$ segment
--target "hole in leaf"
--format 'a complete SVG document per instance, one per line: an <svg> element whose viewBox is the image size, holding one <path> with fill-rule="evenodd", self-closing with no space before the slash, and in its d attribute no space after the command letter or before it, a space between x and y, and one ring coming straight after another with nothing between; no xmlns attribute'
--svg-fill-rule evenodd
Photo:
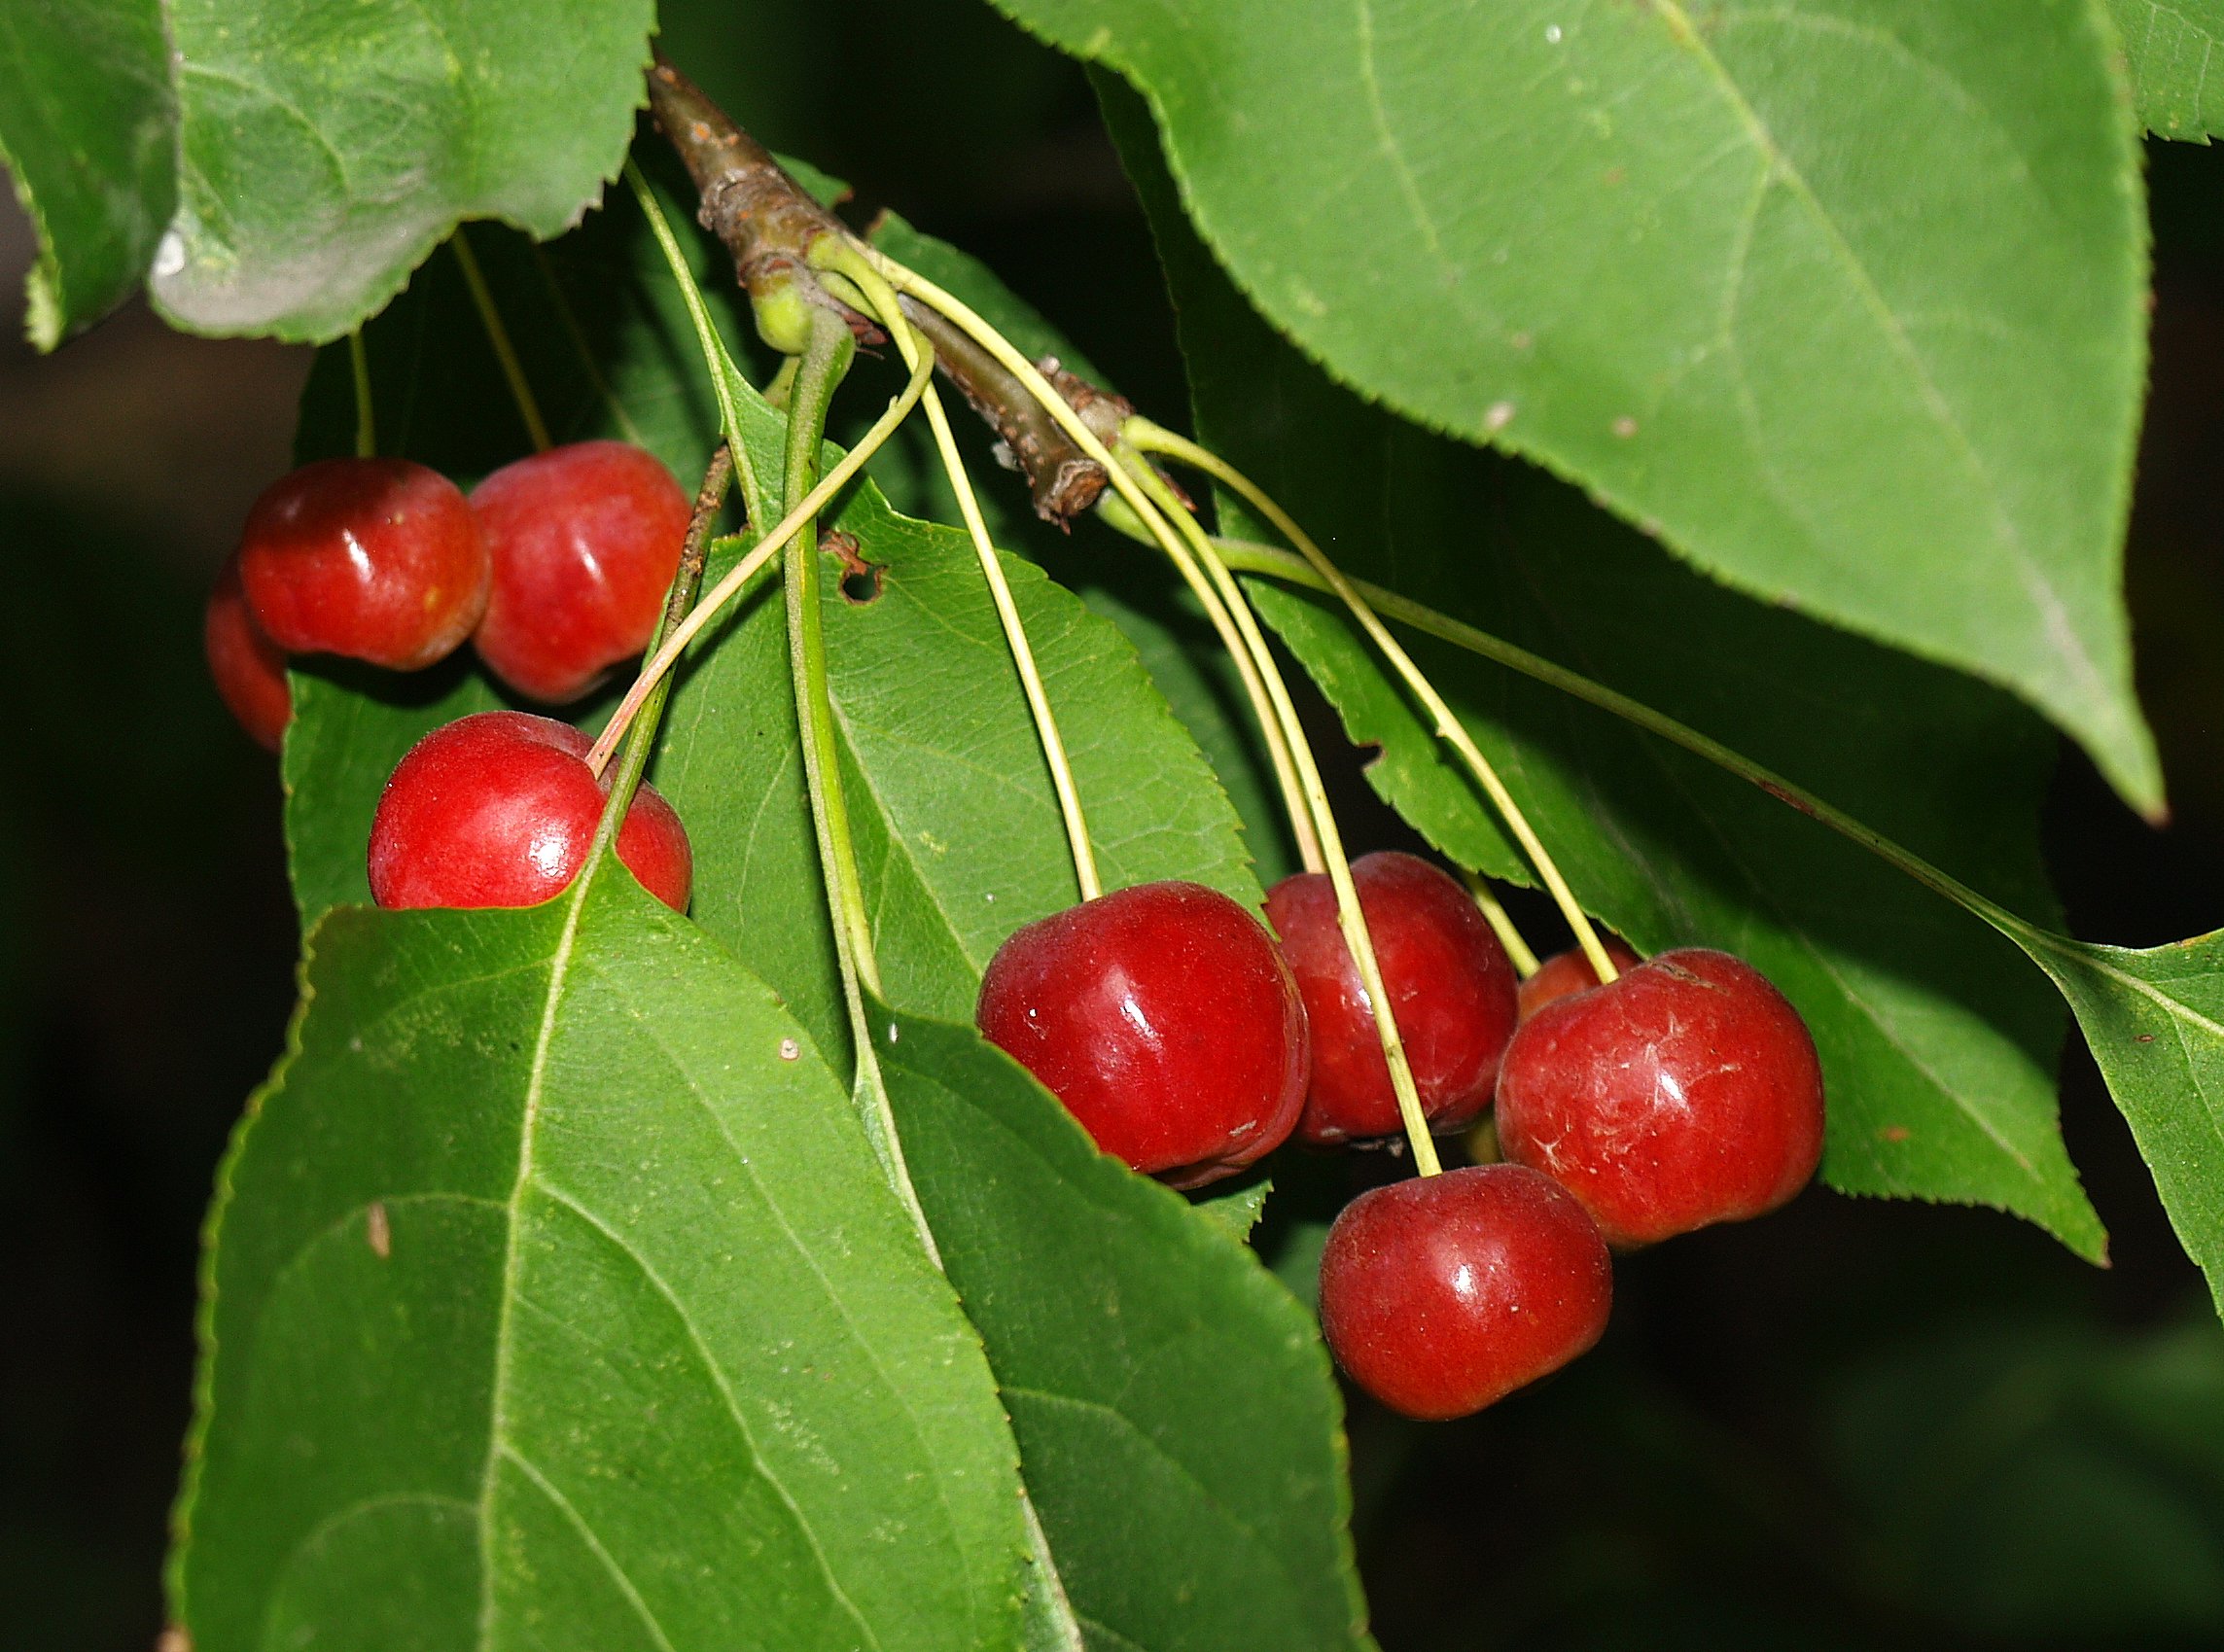
<svg viewBox="0 0 2224 1652"><path fill-rule="evenodd" d="M870 563L862 556L860 545L855 536L835 530L821 537L821 549L840 557L844 571L839 581L839 589L844 599L854 606L866 606L877 600L882 593L884 566Z"/></svg>

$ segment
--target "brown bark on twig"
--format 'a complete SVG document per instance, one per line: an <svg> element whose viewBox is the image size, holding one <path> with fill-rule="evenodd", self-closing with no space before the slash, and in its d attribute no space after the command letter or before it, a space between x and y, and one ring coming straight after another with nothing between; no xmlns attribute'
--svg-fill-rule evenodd
<svg viewBox="0 0 2224 1652"><path fill-rule="evenodd" d="M720 239L733 257L740 285L756 299L777 286L800 277L807 292L819 286L806 262L811 247L822 235L845 233L844 226L792 180L774 158L666 59L659 49L648 79L652 114L689 172L699 196L698 222Z"/></svg>
<svg viewBox="0 0 2224 1652"><path fill-rule="evenodd" d="M668 592L666 608L650 648L652 653L686 618L694 602L707 561L709 542L731 479L733 469L730 448L722 439L713 453L694 502L674 580Z"/></svg>
<svg viewBox="0 0 2224 1652"><path fill-rule="evenodd" d="M1093 505L1110 481L1102 467L1088 457L1014 376L950 320L907 296L902 301L906 315L934 344L939 368L977 414L996 431L1016 469L1027 478L1037 515L1063 528ZM1041 366L1054 385L1098 429L1088 407L1118 408L1122 417L1133 408L1120 398L1107 395L1046 359Z"/></svg>
<svg viewBox="0 0 2224 1652"><path fill-rule="evenodd" d="M688 170L699 196L698 221L725 246L734 261L738 281L754 299L786 288L840 311L863 339L879 340L870 321L829 294L807 263L812 245L823 235L847 235L847 228L798 187L772 157L659 53L648 77L652 113ZM1009 372L945 317L906 297L904 312L935 348L937 368L998 436L1028 483L1037 515L1062 527L1094 504L1110 480ZM1047 357L1041 365L1047 377L1109 445L1132 405L1065 370Z"/></svg>

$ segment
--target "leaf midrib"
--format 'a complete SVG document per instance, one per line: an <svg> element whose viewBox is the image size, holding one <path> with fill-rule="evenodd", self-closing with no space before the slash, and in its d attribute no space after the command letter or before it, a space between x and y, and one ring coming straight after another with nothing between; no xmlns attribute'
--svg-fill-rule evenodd
<svg viewBox="0 0 2224 1652"><path fill-rule="evenodd" d="M1787 156L1725 64L1702 36L1678 0L1654 0L1655 8L1712 81L1733 114L1744 123L1764 163L1764 175L1779 179L1805 204L1864 306L1909 372L1920 397L1978 488L1994 519L1999 542L2013 557L2032 604L2045 617L2047 630L2096 703L2106 704L2106 686L2053 580L2037 563L1981 454L1872 275L1799 167ZM1827 28L1830 19L1776 17L1777 22ZM1916 57L1896 37L1887 37L1910 58ZM1731 14L1728 19L1734 24L1742 14Z"/></svg>
<svg viewBox="0 0 2224 1652"><path fill-rule="evenodd" d="M511 1441L505 1406L512 1379L512 1324L519 1304L547 1313L523 1295L520 1277L521 1206L531 1190L571 1212L624 1255L675 1316L748 1450L756 1470L782 1501L819 1566L827 1588L874 1652L880 1652L882 1641L840 1583L814 1527L759 1449L724 1369L702 1338L693 1317L669 1284L635 1247L576 1197L538 1173L533 1148L553 1040L587 899L608 857L598 858L575 880L562 930L548 963L548 982L527 1080L517 1169L509 1197L499 1204L507 1218L487 1450L477 1504L481 1592L477 1645L493 1646L495 1582L493 1519L496 1475L504 1459L515 1463L582 1535L666 1652L672 1645L655 1615L593 1527ZM750 1174L792 1247L806 1262L885 1382L890 1381L842 1301L721 1119L714 1118L723 1139ZM645 1018L640 1024L684 1078L685 1066ZM692 1099L707 1107L691 1079L685 1086ZM605 973L602 978L622 995L622 985ZM946 1490L936 1482L947 1516Z"/></svg>
<svg viewBox="0 0 2224 1652"><path fill-rule="evenodd" d="M479 1492L480 1599L477 1640L480 1648L492 1647L496 1599L495 1537L493 1529L494 1494L503 1441L507 1433L506 1401L512 1374L513 1305L517 1299L521 1270L519 1208L533 1177L534 1141L560 1004L587 896L600 874L602 856L591 855L574 881L564 922L549 961L549 976L528 1076L519 1134L518 1160L511 1190L505 1202L506 1221L501 1287L497 1308L495 1357L486 1452Z"/></svg>
<svg viewBox="0 0 2224 1652"><path fill-rule="evenodd" d="M2149 982L2111 964L2098 949L2035 929L2032 934L2022 938L2061 957L2065 958L2162 1005L2168 1014L2195 1025L2224 1044L2224 1027Z"/></svg>
<svg viewBox="0 0 2224 1652"><path fill-rule="evenodd" d="M1800 168L1790 158L1719 56L1712 51L1678 0L1656 0L1654 7L1668 28L1671 49L1680 45L1698 64L1730 113L1742 125L1760 164L1755 206L1771 181L1779 182L1801 201L1855 296L1906 370L1917 396L1973 484L1994 525L1995 536L2014 565L2024 593L2053 643L2056 659L2076 679L2084 704L2104 711L2111 699L2107 683L2060 591L2028 544L1985 460L1874 277ZM1370 119L1394 170L1417 234L1445 278L1440 289L1460 303L1459 270L1442 247L1393 132L1373 69L1372 0L1355 0L1355 44ZM1916 64L1935 68L1889 34L1886 38ZM1804 26L1828 27L1833 18L1781 18ZM1534 445L1510 431L1500 438L1525 449ZM1762 21L1768 13L1733 14ZM1189 189L1183 183L1183 196L1194 206Z"/></svg>

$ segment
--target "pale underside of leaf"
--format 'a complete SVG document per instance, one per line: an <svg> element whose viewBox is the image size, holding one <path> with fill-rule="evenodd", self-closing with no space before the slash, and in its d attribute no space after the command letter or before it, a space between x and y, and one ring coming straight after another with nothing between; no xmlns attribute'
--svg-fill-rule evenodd
<svg viewBox="0 0 2224 1652"><path fill-rule="evenodd" d="M174 205L173 147L176 116L159 5L154 0L44 0L0 8L0 154L39 239L39 256L26 276L26 330L36 347L51 350L67 334L95 322L137 288Z"/></svg>
<svg viewBox="0 0 2224 1652"><path fill-rule="evenodd" d="M201 333L267 333L290 340L330 340L382 307L462 219L497 217L546 239L576 224L621 163L641 106L653 11L648 0L546 4L515 0L375 0L328 16L271 0L182 0L168 9L180 100L178 210L152 267L155 298L176 324Z"/></svg>

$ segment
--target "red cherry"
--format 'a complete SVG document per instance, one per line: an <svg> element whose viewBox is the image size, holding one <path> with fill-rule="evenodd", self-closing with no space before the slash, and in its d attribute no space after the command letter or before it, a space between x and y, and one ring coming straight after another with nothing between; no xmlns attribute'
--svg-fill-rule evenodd
<svg viewBox="0 0 2224 1652"><path fill-rule="evenodd" d="M1724 952L1694 948L1667 951L1610 983L1560 999L1521 1025L1505 1054L1498 1099L1498 1136L1505 1158L1548 1174L1581 1201L1612 1245L1644 1245L1711 1224L1758 1216L1786 1203L1812 1177L1823 1149L1823 1078L1814 1042L1798 1013L1757 970Z"/></svg>
<svg viewBox="0 0 2224 1652"><path fill-rule="evenodd" d="M1286 1140L1303 1104L1310 1057L1306 1019L1295 984L1265 927L1230 897L1197 884L1168 880L1118 891L1023 927L1001 946L985 973L975 1014L980 1032L1025 1066L1067 1106L1103 1150L1184 1188L1215 1180L1256 1160Z"/></svg>
<svg viewBox="0 0 2224 1652"><path fill-rule="evenodd" d="M1583 950L1578 946L1545 960L1532 976L1520 983L1518 991L1519 1018L1525 1021L1545 1004L1575 992L1599 985L1599 977ZM1626 971L1642 962L1637 953L1618 939L1605 935L1603 945L1617 971Z"/></svg>
<svg viewBox="0 0 2224 1652"><path fill-rule="evenodd" d="M372 822L368 872L374 898L382 907L522 907L547 900L569 885L582 864L604 806L606 791L583 760L592 743L570 724L518 712L495 711L466 716L424 736L402 760L385 786ZM652 894L676 910L686 910L691 888L691 850L679 817L653 788L642 785L616 840L618 857Z"/></svg>
<svg viewBox="0 0 2224 1652"><path fill-rule="evenodd" d="M219 694L239 723L259 744L275 753L293 715L285 656L255 625L241 591L236 557L227 560L210 594L204 614L203 640L206 658Z"/></svg>
<svg viewBox="0 0 2224 1652"><path fill-rule="evenodd" d="M305 465L276 481L259 498L247 518L239 549L240 578L249 608L265 635L287 653L338 653L395 669L417 669L444 657L469 634L484 608L489 567L484 542L463 493L440 474L404 459L334 458Z"/></svg>
<svg viewBox="0 0 2224 1652"><path fill-rule="evenodd" d="M584 695L617 662L643 652L655 627L678 564L691 512L690 501L661 463L637 446L596 439L558 447L508 465L487 476L470 496L492 560L492 582L474 645L488 668L519 693L546 703L565 703Z"/></svg>
<svg viewBox="0 0 2224 1652"><path fill-rule="evenodd" d="M1331 1228L1321 1262L1320 1312L1324 1334L1339 1364L1359 1387L1395 1412L1420 1420L1444 1420L1469 1414L1565 1365L1597 1343L1608 1319L1612 1291L1611 1258L1597 1228L1574 1199L1547 1178L1518 1166L1494 1164L1405 1180L1365 1192L1344 1209Z"/></svg>
<svg viewBox="0 0 2224 1652"><path fill-rule="evenodd" d="M1464 1127L1490 1103L1502 1054L1516 1020L1516 979L1505 953L1470 896L1443 870L1411 855L1385 851L1352 861L1352 874L1425 1115L1436 1131ZM1371 1007L1339 927L1334 888L1326 873L1285 878L1267 896L1266 910L1304 999L1314 1045L1312 1081L1296 1134L1315 1145L1395 1135L1402 1126Z"/></svg>

